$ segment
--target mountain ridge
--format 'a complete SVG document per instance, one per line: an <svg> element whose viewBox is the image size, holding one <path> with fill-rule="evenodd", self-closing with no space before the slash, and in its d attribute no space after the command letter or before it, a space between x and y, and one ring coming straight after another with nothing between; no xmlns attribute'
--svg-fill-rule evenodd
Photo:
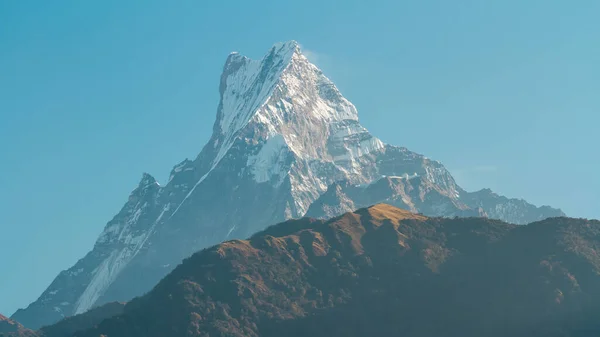
<svg viewBox="0 0 600 337"><path fill-rule="evenodd" d="M388 205L380 204L326 220L304 218L272 226L246 240L232 240L202 250L186 259L146 295L130 302L123 313L75 335L83 337L113 336L281 336L386 336L400 333L404 336L422 337L440 334L447 336L553 336L574 337L593 336L600 332L595 313L600 303L600 259L593 248L599 246L600 221L557 217L522 226L484 218L430 218Z"/></svg>
<svg viewBox="0 0 600 337"><path fill-rule="evenodd" d="M148 291L183 259L201 249L231 238L246 238L272 224L305 216L315 202L335 206L313 211L319 216L328 218L366 205L345 193L338 194L349 200L322 199L333 184L344 180L348 186L370 184L384 176L417 176L418 185L406 184L389 189L378 198L372 197L370 204L410 197L404 204L408 209L438 216L487 215L521 223L564 213L554 209L543 212L531 205L515 204L486 196L485 200L475 197L468 204L461 200L464 192L441 163L403 148L383 143L359 123L357 110L325 75L302 54L297 43L293 41L274 45L261 60L252 60L237 53L228 55L219 84L220 99L212 136L194 160L185 160L173 167L168 182L162 187L150 174L144 173L137 188L133 190L123 208L108 222L91 251L68 270L61 272L41 296L25 309L18 310L12 317L29 327L38 328L111 301L127 301Z"/></svg>

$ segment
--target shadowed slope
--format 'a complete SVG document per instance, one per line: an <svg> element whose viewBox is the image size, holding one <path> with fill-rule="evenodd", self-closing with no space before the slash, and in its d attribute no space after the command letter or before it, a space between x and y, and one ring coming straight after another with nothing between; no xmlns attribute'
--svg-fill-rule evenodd
<svg viewBox="0 0 600 337"><path fill-rule="evenodd" d="M91 329L95 327L104 320L122 313L125 305L124 303L113 302L93 309L85 313L66 318L50 326L44 327L37 331L30 330L25 328L20 324L0 315L0 337L67 337L72 335L79 331Z"/></svg>
<svg viewBox="0 0 600 337"><path fill-rule="evenodd" d="M123 313L125 303L114 302L92 309L85 313L66 318L53 325L44 327L38 332L39 335L45 337L64 337L73 335L76 331L86 330L96 326L101 322L106 319L117 315Z"/></svg>
<svg viewBox="0 0 600 337"><path fill-rule="evenodd" d="M386 205L378 205L326 221L307 218L271 227L247 240L234 240L203 250L187 259L145 296L134 300L127 305L123 314L104 321L97 328L74 334L78 336L268 336L434 336L593 336L597 329L595 308L600 308L600 259L596 253L600 243L600 222L581 219L554 218L524 226L516 226L493 220L476 218L456 219L428 218Z"/></svg>

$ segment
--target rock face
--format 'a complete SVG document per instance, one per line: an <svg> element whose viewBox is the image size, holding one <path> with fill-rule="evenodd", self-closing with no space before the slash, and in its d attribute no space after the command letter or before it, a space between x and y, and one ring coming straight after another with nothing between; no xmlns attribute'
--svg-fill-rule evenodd
<svg viewBox="0 0 600 337"><path fill-rule="evenodd" d="M12 316L30 328L38 328L110 301L126 301L149 290L184 258L196 251L227 239L247 237L269 225L310 213L318 217L330 217L374 202L387 201L410 210L434 216L486 215L511 222L523 223L551 216L562 215L562 211L548 208L539 209L524 202L516 202L486 193L467 193L460 188L442 164L403 148L385 144L371 134L359 123L356 109L321 71L303 56L295 41L275 45L261 60L251 60L237 53L230 54L225 64L219 87L221 97L211 138L194 160L185 160L173 168L168 182L162 187L146 173L122 209L107 225L91 251L71 268L60 273L39 299ZM374 193L365 198L356 190L357 186Z"/></svg>
<svg viewBox="0 0 600 337"><path fill-rule="evenodd" d="M334 183L316 201L311 204L306 216L327 219L340 214L379 203L385 203L415 212L438 216L488 217L516 224L524 224L552 217L565 216L561 211L547 206L537 207L532 205L521 199L511 199L498 195L487 189L475 192L467 192L457 186L455 190L456 194L449 196L446 191L433 181L419 176L415 173L410 177L407 173L403 176L384 176L366 185L355 185L346 180Z"/></svg>
<svg viewBox="0 0 600 337"><path fill-rule="evenodd" d="M600 336L598 319L600 304L600 258L597 249L600 245L600 222L582 219L554 218L524 226L513 225L485 218L429 218L387 205L377 205L326 221L306 218L271 227L247 240L232 240L204 250L188 258L146 295L127 304L123 314L104 321L95 328L74 334L81 337L224 336L255 337L296 336L391 336L424 337L428 336L471 337L538 336L557 337Z"/></svg>

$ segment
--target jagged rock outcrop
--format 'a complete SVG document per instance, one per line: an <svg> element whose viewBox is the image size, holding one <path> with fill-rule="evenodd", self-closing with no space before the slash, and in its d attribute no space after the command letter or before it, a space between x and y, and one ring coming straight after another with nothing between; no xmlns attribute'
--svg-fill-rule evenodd
<svg viewBox="0 0 600 337"><path fill-rule="evenodd" d="M326 219L347 212L379 203L385 203L415 212L419 212L429 215L452 217L453 216L467 217L471 216L480 217L488 217L516 224L525 224L553 217L565 216L563 212L548 206L536 207L521 199L511 199L498 195L487 189L475 192L468 192L459 187L454 188L455 194L449 196L446 190L430 180L414 174L410 176L406 174L402 176L384 176L368 184L356 185L345 180L332 184L324 194L311 204L306 216Z"/></svg>

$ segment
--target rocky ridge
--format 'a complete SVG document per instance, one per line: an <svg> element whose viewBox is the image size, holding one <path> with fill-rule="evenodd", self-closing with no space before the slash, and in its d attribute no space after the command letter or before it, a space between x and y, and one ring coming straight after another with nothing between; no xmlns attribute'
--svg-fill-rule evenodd
<svg viewBox="0 0 600 337"><path fill-rule="evenodd" d="M522 226L484 218L430 218L386 205L377 205L325 221L308 218L293 220L269 228L245 240L233 240L202 250L184 261L149 293L128 303L122 314L105 320L91 329L74 333L77 337L228 336L316 336L393 336L422 337L440 335L452 337L501 336L591 337L599 335L598 312L600 305L600 259L597 249L600 245L600 222L583 219L554 218Z"/></svg>

